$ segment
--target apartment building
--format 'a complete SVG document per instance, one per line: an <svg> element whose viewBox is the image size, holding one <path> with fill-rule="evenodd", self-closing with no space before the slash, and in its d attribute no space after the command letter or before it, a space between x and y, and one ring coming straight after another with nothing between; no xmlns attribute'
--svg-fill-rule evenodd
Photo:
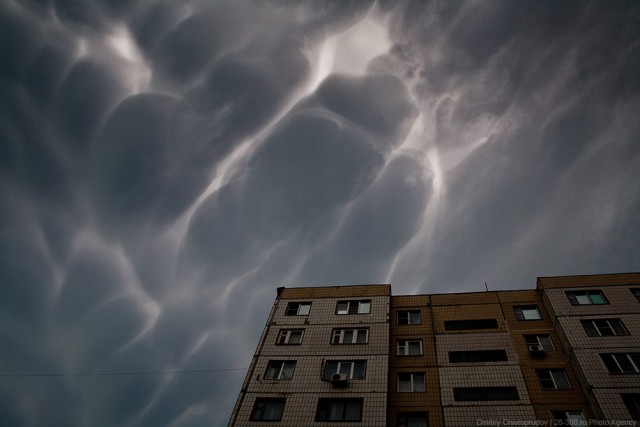
<svg viewBox="0 0 640 427"><path fill-rule="evenodd" d="M391 296L391 285L334 286L306 288L280 288L230 420L229 426L394 426L405 427L497 425L612 425L631 425L640 418L640 273L539 278L536 289L453 294Z"/></svg>

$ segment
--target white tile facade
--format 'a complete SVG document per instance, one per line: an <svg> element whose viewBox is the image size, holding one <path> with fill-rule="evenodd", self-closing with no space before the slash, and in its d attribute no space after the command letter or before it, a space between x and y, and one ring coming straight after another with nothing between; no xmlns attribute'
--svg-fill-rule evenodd
<svg viewBox="0 0 640 427"><path fill-rule="evenodd" d="M388 313L389 307L389 296L294 299L280 299L276 301L272 318L263 335L262 347L258 351L246 380L237 412L229 425L234 426L273 426L274 422L250 421L252 409L257 398L276 397L286 399L283 417L276 425L296 427L317 425L326 427L337 426L359 426L386 427L387 390L389 335ZM340 398L363 398L361 422L315 422L318 399L327 397ZM364 379L350 379L347 387L339 388L323 378L323 372L326 361L353 361L366 360L366 370ZM364 344L332 344L331 339L335 328L368 329L368 342ZM264 379L269 361L295 360L296 364L292 378L276 380ZM362 300L371 301L369 314L336 314L337 302L346 300ZM280 330L304 329L301 344L287 345L278 344ZM308 315L286 315L288 303L310 302L311 306Z"/></svg>

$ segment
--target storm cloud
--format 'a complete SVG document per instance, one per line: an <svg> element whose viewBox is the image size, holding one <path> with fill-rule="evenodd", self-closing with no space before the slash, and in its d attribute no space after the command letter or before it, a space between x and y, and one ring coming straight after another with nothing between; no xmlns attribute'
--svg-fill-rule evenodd
<svg viewBox="0 0 640 427"><path fill-rule="evenodd" d="M638 271L640 223L640 6L634 2L311 1L84 1L5 1L0 8L0 393L0 424L15 426L173 426L226 425L277 287L391 282L395 294L485 290L532 288L538 276Z"/></svg>

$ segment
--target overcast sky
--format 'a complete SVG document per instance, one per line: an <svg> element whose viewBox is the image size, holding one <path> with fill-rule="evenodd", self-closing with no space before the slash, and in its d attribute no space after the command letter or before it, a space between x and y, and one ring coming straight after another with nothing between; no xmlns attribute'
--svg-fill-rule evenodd
<svg viewBox="0 0 640 427"><path fill-rule="evenodd" d="M640 2L534 1L348 1L4 0L0 10L0 426L225 426L278 286L391 283L395 294L477 291L534 287L538 276L640 271ZM203 373L77 376L86 373L161 372L216 369ZM62 376L10 376L6 374L53 374Z"/></svg>

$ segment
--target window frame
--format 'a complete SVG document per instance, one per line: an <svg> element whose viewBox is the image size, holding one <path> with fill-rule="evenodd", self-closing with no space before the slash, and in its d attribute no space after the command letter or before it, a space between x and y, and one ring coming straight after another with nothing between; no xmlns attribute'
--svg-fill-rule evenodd
<svg viewBox="0 0 640 427"><path fill-rule="evenodd" d="M320 399L319 397L314 422L362 422L363 404L364 398L347 398L325 397ZM347 418L347 404L358 404L358 419ZM340 419L332 418L333 412L332 405L342 405L341 414Z"/></svg>
<svg viewBox="0 0 640 427"><path fill-rule="evenodd" d="M396 313L396 324L399 325L421 325L421 310L417 309L414 309L410 310L397 310ZM418 317L417 322L411 322L412 314L417 314ZM406 313L407 319L406 317L406 322L401 322L401 314L403 314Z"/></svg>
<svg viewBox="0 0 640 427"><path fill-rule="evenodd" d="M596 319L581 319L580 322L587 336L592 337L602 337L625 336L629 336L630 334L621 318L598 318ZM602 334L602 331L609 330L614 333L608 334ZM599 326L596 322L605 322L608 324ZM622 333L616 333L618 328ZM598 334L593 334L594 330ZM614 321L614 324L610 323Z"/></svg>
<svg viewBox="0 0 640 427"><path fill-rule="evenodd" d="M421 422L423 427L428 427L429 421L428 412L397 412L397 427L411 427L415 421Z"/></svg>
<svg viewBox="0 0 640 427"><path fill-rule="evenodd" d="M529 345L538 345L542 347L545 352L555 351L555 347L552 339L550 334L524 334L523 337L525 344L528 348ZM546 346L544 342L540 338L548 338L548 342L549 346ZM536 341L528 341L528 337L535 337Z"/></svg>
<svg viewBox="0 0 640 427"><path fill-rule="evenodd" d="M361 300L343 300L337 301L335 315L356 315L371 314L371 305L372 301L369 299L365 299ZM346 304L346 310L340 308L340 304ZM361 311L362 307L366 305L368 311ZM357 304L357 308L353 311L353 304Z"/></svg>
<svg viewBox="0 0 640 427"><path fill-rule="evenodd" d="M333 345L363 345L368 344L369 334L369 328L334 328L332 331L331 339L330 343ZM352 342L345 342L345 336L347 332L351 332ZM360 332L363 332L364 330L365 342L359 342ZM336 337L338 338L336 343Z"/></svg>
<svg viewBox="0 0 640 427"><path fill-rule="evenodd" d="M605 305L610 304L603 291L596 289L591 290L567 291L565 293L571 304L575 306L584 305ZM604 302L594 302L593 296L598 295Z"/></svg>
<svg viewBox="0 0 640 427"><path fill-rule="evenodd" d="M363 359L359 359L357 360L325 360L323 370L323 375L322 379L326 381L330 381L333 375L338 374L343 374L343 365L350 365L349 372L346 377L350 380L362 380L366 379L367 361ZM357 371L356 366L361 366L362 377L354 377L354 375ZM329 372L329 367L335 363L336 369Z"/></svg>
<svg viewBox="0 0 640 427"><path fill-rule="evenodd" d="M572 389L571 384L566 373L565 369L561 368L546 368L544 369L536 369L536 373L540 386L544 390L567 390ZM564 381L566 381L566 386L559 386L559 382L560 378L564 378ZM546 386L549 382L553 385L552 387ZM546 374L543 379L542 374Z"/></svg>
<svg viewBox="0 0 640 427"><path fill-rule="evenodd" d="M310 314L310 310L312 303L311 301L294 301L292 302L288 302L285 312L285 316L307 316ZM301 307L309 307L305 312L301 312Z"/></svg>
<svg viewBox="0 0 640 427"><path fill-rule="evenodd" d="M396 347L397 351L396 355L405 357L414 356L423 356L423 344L422 339L404 339L402 340L397 340L397 345ZM419 354L410 354L410 343L415 343L415 342L419 343ZM401 353L401 348L405 348L407 352Z"/></svg>
<svg viewBox="0 0 640 427"><path fill-rule="evenodd" d="M599 353L609 373L614 374L636 374L640 373L640 353ZM632 369L628 369L629 366Z"/></svg>
<svg viewBox="0 0 640 427"><path fill-rule="evenodd" d="M397 386L397 393L421 393L426 392L426 376L424 372L398 372L396 376ZM409 390L401 390L401 382L408 382ZM400 376L407 376L408 379L401 380ZM421 377L421 381L422 382L417 378ZM415 386L418 385L418 387Z"/></svg>
<svg viewBox="0 0 640 427"><path fill-rule="evenodd" d="M271 422L278 422L282 420L282 418L286 404L286 398L261 397L257 397L255 401L250 416L250 421ZM280 404L279 413L279 418L275 419L268 418L264 418L267 407L270 404ZM261 416L260 418L256 418L259 413ZM260 404L263 408L257 408Z"/></svg>
<svg viewBox="0 0 640 427"><path fill-rule="evenodd" d="M305 329L295 328L297 329L280 329L276 341L276 345L301 345L303 341ZM300 341L296 343L290 342L293 332L300 332ZM284 336L284 342L281 341Z"/></svg>
<svg viewBox="0 0 640 427"><path fill-rule="evenodd" d="M637 301L638 302L640 303L640 287L633 287L628 289L630 290L630 291Z"/></svg>
<svg viewBox="0 0 640 427"><path fill-rule="evenodd" d="M521 400L516 386L488 386L486 387L454 387L453 389L454 401L461 402L486 401L506 401ZM506 396L507 393L514 393L509 397ZM474 398L470 398L469 395L472 395ZM464 393L468 393L466 397ZM503 392L504 396L500 396ZM474 392L477 395L473 396ZM482 397L480 398L475 398L476 397Z"/></svg>
<svg viewBox="0 0 640 427"><path fill-rule="evenodd" d="M267 364L263 378L266 380L291 380L294 374L296 366L296 360L269 360ZM278 371L275 377L268 376L272 370ZM290 376L286 376L285 371L290 367Z"/></svg>
<svg viewBox="0 0 640 427"><path fill-rule="evenodd" d="M513 309L515 316L518 321L535 321L544 319L538 305L514 305ZM527 312L531 312L535 311L538 317L534 318L527 318L527 314L525 314L525 310Z"/></svg>

